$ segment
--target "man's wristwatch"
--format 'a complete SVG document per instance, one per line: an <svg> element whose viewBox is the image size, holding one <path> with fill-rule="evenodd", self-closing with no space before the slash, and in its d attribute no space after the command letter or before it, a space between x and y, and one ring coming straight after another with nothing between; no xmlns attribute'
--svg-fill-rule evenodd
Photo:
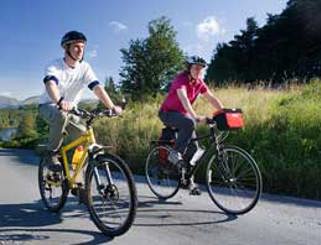
<svg viewBox="0 0 321 245"><path fill-rule="evenodd" d="M58 107L61 107L61 102L63 101L64 97L63 96L61 97L60 98L56 104Z"/></svg>

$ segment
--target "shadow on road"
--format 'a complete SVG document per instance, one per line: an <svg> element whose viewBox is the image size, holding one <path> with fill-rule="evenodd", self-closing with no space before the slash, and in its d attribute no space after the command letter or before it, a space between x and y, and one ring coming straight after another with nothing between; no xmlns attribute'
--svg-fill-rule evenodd
<svg viewBox="0 0 321 245"><path fill-rule="evenodd" d="M46 226L51 226L57 224L62 223L64 218L77 217L75 216L68 215L68 211L74 211L79 208L79 205L69 205L63 210L65 215L63 219L60 213L52 213L43 209L39 201L34 203L10 204L0 204L0 212L1 216L0 223L0 244L8 242L9 243L15 244L15 242L38 241L47 240L51 238L47 233L50 232L65 233L87 235L93 238L85 243L86 244L106 243L112 240L112 238L104 236L101 232L75 229L55 228L46 228ZM87 216L88 214L86 210L76 210L81 213L76 216ZM89 218L87 222L91 222Z"/></svg>
<svg viewBox="0 0 321 245"><path fill-rule="evenodd" d="M20 149L4 148L0 148L0 157L2 156L6 156L15 158L17 162L25 164L38 166L39 162L39 158L34 152L34 151L26 149Z"/></svg>
<svg viewBox="0 0 321 245"><path fill-rule="evenodd" d="M30 227L39 226L43 226L56 224L62 222L62 217L58 214L51 213L42 209L41 205L38 203L24 203L20 204L0 204L0 210L2 218L0 221L0 228L4 227L8 227L19 226L17 227L25 226Z"/></svg>
<svg viewBox="0 0 321 245"><path fill-rule="evenodd" d="M154 226L158 227L163 226L190 226L210 224L215 224L229 222L237 219L237 215L229 215L222 212L205 210L197 209L184 209L181 202L176 202L161 200L157 198L153 197L145 196L140 196L139 199L147 199L149 200L139 202L138 207L135 224L135 226ZM182 217L184 217L185 221L181 221ZM164 208L162 207L167 206Z"/></svg>
<svg viewBox="0 0 321 245"><path fill-rule="evenodd" d="M4 235L0 235L0 245L2 241L5 244L14 244L17 242L21 242L44 241L50 239L50 236L46 235L42 235L28 234L33 232L42 233L54 232L61 233L67 233L75 235L86 235L94 237L89 241L73 243L70 242L69 244L99 244L106 243L112 240L114 238L109 238L105 236L98 232L89 231L85 230L67 229L51 229L53 228L31 229L11 228L9 229L0 229L0 232L5 232L11 234ZM47 241L49 245L51 241Z"/></svg>

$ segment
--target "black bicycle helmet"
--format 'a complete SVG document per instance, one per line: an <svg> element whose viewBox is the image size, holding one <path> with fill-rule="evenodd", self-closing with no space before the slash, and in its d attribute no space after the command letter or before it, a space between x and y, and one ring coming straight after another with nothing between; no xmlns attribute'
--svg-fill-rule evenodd
<svg viewBox="0 0 321 245"><path fill-rule="evenodd" d="M204 59L199 56L191 56L186 59L186 63L189 69L191 66L191 65L195 64L200 65L203 67L206 67L207 63L206 63L205 59Z"/></svg>
<svg viewBox="0 0 321 245"><path fill-rule="evenodd" d="M64 49L66 46L66 45L70 44L76 41L81 41L85 43L87 42L87 38L86 37L83 33L76 31L69 31L63 36L61 41L61 45Z"/></svg>

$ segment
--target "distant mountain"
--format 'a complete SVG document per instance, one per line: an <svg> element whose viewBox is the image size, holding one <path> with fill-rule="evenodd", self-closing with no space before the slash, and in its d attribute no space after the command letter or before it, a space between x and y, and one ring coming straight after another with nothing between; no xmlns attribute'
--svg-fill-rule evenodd
<svg viewBox="0 0 321 245"><path fill-rule="evenodd" d="M21 101L17 100L17 99L5 96L1 96L0 94L0 108L17 108L20 106L36 104L40 103L39 102L39 96L33 96Z"/></svg>
<svg viewBox="0 0 321 245"><path fill-rule="evenodd" d="M18 101L17 99L5 96L1 96L0 94L0 109L3 108L17 108L20 106L31 105L40 103L39 102L40 96L33 96L21 101ZM96 99L83 99L82 101L81 99L81 104L90 104L94 105L98 103L98 100Z"/></svg>
<svg viewBox="0 0 321 245"><path fill-rule="evenodd" d="M99 103L98 99L84 99L80 101L80 103L87 104L98 104Z"/></svg>
<svg viewBox="0 0 321 245"><path fill-rule="evenodd" d="M1 96L0 94L0 108L17 108L19 105L20 104L18 100L17 99L5 96Z"/></svg>
<svg viewBox="0 0 321 245"><path fill-rule="evenodd" d="M25 105L38 104L39 102L40 96L34 96L30 97L22 101L21 104Z"/></svg>

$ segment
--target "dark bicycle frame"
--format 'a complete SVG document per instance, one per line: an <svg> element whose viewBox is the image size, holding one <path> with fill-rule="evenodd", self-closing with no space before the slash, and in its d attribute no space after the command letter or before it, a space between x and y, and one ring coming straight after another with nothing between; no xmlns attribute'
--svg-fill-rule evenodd
<svg viewBox="0 0 321 245"><path fill-rule="evenodd" d="M189 168L187 168L187 173L186 171L185 176L180 176L184 179L181 180L186 180L192 177L197 171L200 166L205 163L202 159L205 159L213 149L219 159L222 154L222 150L224 146L223 144L223 140L227 137L229 132L227 131L222 132L217 129L216 123L209 119L207 119L207 125L209 125L210 131L210 133L206 135L195 137L197 138L192 138L189 144L196 141L198 142L204 139L210 139L210 146L206 148L205 152L195 165ZM152 145L156 144L163 145L171 145L172 143L171 141L165 140L154 140L150 142L152 143ZM223 166L220 164L218 164L221 161L216 161L217 165L221 175L225 178L225 171L222 170ZM171 128L171 127L164 125L167 127ZM184 160L187 164L188 162ZM173 129L171 130L175 130L177 129ZM222 137L222 139L218 138Z"/></svg>

